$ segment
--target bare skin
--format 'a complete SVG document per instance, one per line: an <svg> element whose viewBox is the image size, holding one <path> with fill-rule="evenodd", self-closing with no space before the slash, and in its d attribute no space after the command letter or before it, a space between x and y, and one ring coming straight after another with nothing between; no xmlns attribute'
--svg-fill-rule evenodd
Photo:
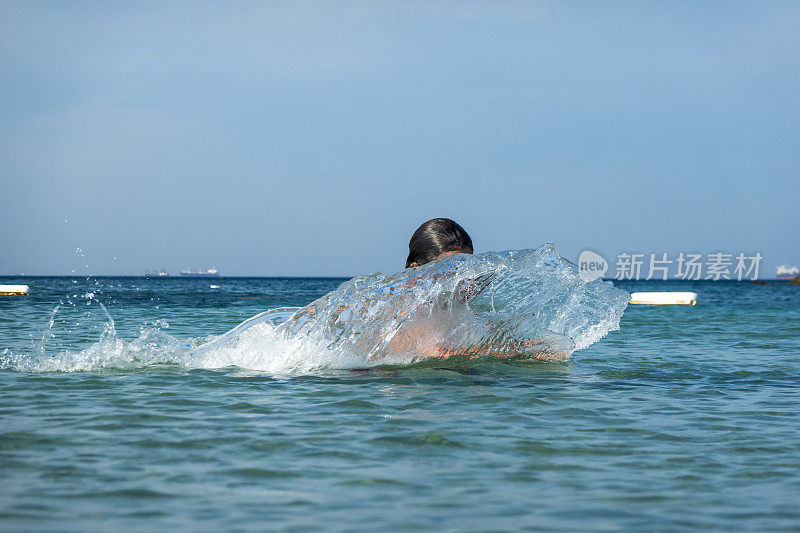
<svg viewBox="0 0 800 533"><path fill-rule="evenodd" d="M441 326L434 317L421 321L414 321L405 325L392 339L389 344L389 351L402 352L412 350L424 353L429 357L446 359L455 356L466 356L472 359L487 356L501 358L517 357L524 354L531 360L550 360L553 356L568 357L568 353L550 349L546 343L538 340L520 340L510 346L494 346L490 344L483 346L477 346L467 349L450 349L440 346L435 341L426 343L425 338L435 338L436 328ZM485 280L470 288L463 298L467 300L483 290L491 280ZM460 253L472 253L468 251L448 251L437 256L434 260ZM412 262L409 267L416 267L420 265L416 262Z"/></svg>
<svg viewBox="0 0 800 533"><path fill-rule="evenodd" d="M436 357L441 357L440 348L435 340L438 331L445 326L434 316L430 316L423 320L413 320L403 325L395 334L389 342L388 347L389 352L400 353L414 351ZM433 261L460 253L472 253L468 251L454 250L441 253L431 261ZM408 267L412 268L420 266L418 262L412 262ZM409 310L403 310L399 316L404 316Z"/></svg>
<svg viewBox="0 0 800 533"><path fill-rule="evenodd" d="M569 357L569 353L561 351L547 342L536 339L524 339L499 343L489 343L464 347L457 347L452 344L452 338L454 325L451 316L446 316L445 312L434 307L419 316L409 317L393 335L383 350L370 356L372 361L380 361L384 356L392 354L398 355L413 353L424 357L445 360L453 357L458 358L476 359L481 357L510 358L517 360L538 360L547 361L565 359ZM464 280L456 289L460 303L466 304L490 285L495 276L488 274L469 280ZM410 307L403 309L407 291L412 294L416 278L412 277L403 285L396 287L400 289L397 295L398 316L403 317L414 310ZM304 318L313 318L317 311L312 304L291 319L295 322ZM369 306L355 309L360 319L367 319L364 315ZM450 251L439 255L434 260L460 253L472 252ZM341 313L349 306L344 305L337 310ZM420 265L412 262L411 267ZM394 294L394 287L388 292Z"/></svg>

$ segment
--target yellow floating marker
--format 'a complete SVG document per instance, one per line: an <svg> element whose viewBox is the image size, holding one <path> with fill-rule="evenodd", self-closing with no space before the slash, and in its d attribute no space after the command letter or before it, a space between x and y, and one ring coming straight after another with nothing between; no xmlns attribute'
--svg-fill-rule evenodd
<svg viewBox="0 0 800 533"><path fill-rule="evenodd" d="M636 292L631 294L631 304L662 305L695 305L697 302L697 293L693 292Z"/></svg>
<svg viewBox="0 0 800 533"><path fill-rule="evenodd" d="M25 295L29 293L29 289L28 285L0 285L0 295Z"/></svg>

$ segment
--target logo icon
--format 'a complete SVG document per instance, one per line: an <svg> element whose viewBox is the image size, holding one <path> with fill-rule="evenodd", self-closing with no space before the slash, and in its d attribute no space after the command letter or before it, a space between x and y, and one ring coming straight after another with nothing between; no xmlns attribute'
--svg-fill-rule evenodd
<svg viewBox="0 0 800 533"><path fill-rule="evenodd" d="M589 282L604 276L608 269L608 262L600 255L590 250L585 250L580 253L578 260L579 275L584 281Z"/></svg>

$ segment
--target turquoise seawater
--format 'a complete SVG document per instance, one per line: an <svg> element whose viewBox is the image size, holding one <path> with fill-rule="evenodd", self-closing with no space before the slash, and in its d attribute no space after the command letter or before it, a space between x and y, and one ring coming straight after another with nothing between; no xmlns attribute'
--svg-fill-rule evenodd
<svg viewBox="0 0 800 533"><path fill-rule="evenodd" d="M0 283L28 283L32 294L0 298L0 529L7 530L342 530L471 530L654 529L799 530L800 516L800 286L727 282L619 282L624 290L692 290L700 294L697 306L628 306L618 330L575 354L567 363L512 364L488 360L456 368L421 366L362 371L334 370L310 373L269 373L235 367L193 368L153 356L154 352L218 335L265 309L306 304L340 285L344 279L281 279L3 278ZM123 354L86 350L107 334L111 315L117 336L131 344ZM42 339L50 367L42 367Z"/></svg>

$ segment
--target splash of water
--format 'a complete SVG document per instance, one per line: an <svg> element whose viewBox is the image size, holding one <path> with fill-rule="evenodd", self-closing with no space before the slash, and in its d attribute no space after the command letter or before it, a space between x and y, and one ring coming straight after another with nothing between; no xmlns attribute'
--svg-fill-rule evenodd
<svg viewBox="0 0 800 533"><path fill-rule="evenodd" d="M93 371L107 368L120 369L138 369L154 364L177 363L179 359L181 343L160 331L165 324L160 321L152 328L142 328L140 337L130 342L120 340L117 335L114 319L104 304L91 291L80 296L76 293L54 307L41 338L31 354L13 354L7 348L0 353L0 370L13 370L31 372L60 372ZM84 350L66 349L63 344L81 344L88 345ZM100 308L101 314L91 310L96 306Z"/></svg>
<svg viewBox="0 0 800 533"><path fill-rule="evenodd" d="M322 367L346 368L383 365L406 365L428 360L462 364L484 357L521 360L565 361L575 350L585 348L619 326L619 321L629 299L629 294L602 280L586 282L580 278L575 266L559 256L551 244L538 249L450 256L414 269L407 269L391 276L372 274L358 277L296 312L285 310L256 316L195 352L195 356L206 365L235 364L258 369L304 371Z"/></svg>
<svg viewBox="0 0 800 533"><path fill-rule="evenodd" d="M68 371L113 368L127 369L169 364L190 368L222 368L231 366L274 373L308 373L322 370L448 361L447 365L470 364L481 357L521 360L565 361L577 349L585 348L617 327L630 295L605 281L582 281L575 266L559 256L551 244L532 250L493 252L475 255L458 254L389 276L374 274L356 277L303 308L281 308L263 312L217 338L180 342L158 328L145 330L132 342L120 341L113 332L113 319L108 315L110 328L98 342L79 352L44 353L45 340L39 353L24 357L0 353L0 368L34 371Z"/></svg>

